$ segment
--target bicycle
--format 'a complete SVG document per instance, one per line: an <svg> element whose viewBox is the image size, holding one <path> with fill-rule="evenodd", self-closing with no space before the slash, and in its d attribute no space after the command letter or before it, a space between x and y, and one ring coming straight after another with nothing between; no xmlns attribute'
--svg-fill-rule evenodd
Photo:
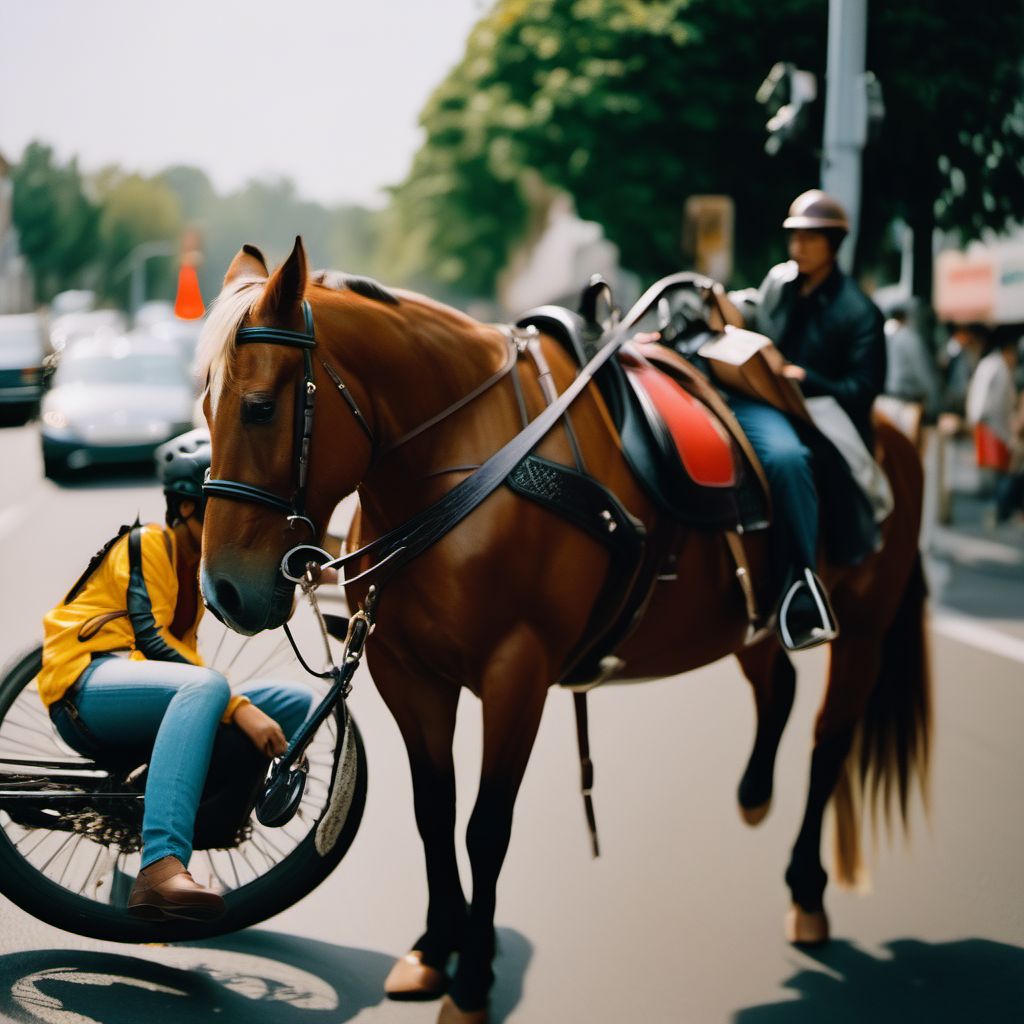
<svg viewBox="0 0 1024 1024"><path fill-rule="evenodd" d="M288 908L319 885L346 855L361 822L367 791L366 757L361 735L344 701L368 631L368 623L354 616L355 628L348 632L341 668L334 662L327 636L343 637L341 617L320 614L310 578L306 593L315 612L329 668L316 673L304 661L290 631L242 638L207 616L202 629L204 649L215 650L207 663L227 675L234 686L293 668L295 659L320 682L320 702L283 756L267 772L267 760L237 731L224 732L217 744L196 822L192 872L203 881L206 874L226 899L226 915L213 922L148 922L128 915L127 900L139 868L147 750L117 749L93 761L73 750L56 734L35 686L43 655L38 645L10 663L0 678L0 892L32 915L56 927L96 939L138 943L192 940L246 928Z"/></svg>

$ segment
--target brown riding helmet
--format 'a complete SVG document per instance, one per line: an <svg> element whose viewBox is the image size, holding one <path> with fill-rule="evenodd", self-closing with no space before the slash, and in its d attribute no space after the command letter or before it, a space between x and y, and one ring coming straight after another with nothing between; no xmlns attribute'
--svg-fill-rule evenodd
<svg viewBox="0 0 1024 1024"><path fill-rule="evenodd" d="M836 229L846 232L850 229L846 211L836 199L819 189L812 189L803 193L794 200L782 225L784 229L808 229L819 230Z"/></svg>

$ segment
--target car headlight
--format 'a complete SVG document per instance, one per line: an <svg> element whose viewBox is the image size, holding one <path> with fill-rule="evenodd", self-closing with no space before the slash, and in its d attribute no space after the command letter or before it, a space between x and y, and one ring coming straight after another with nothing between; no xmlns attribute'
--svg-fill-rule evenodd
<svg viewBox="0 0 1024 1024"><path fill-rule="evenodd" d="M50 409L43 413L42 420L48 426L54 429L65 429L70 425L67 416L59 410L55 409Z"/></svg>

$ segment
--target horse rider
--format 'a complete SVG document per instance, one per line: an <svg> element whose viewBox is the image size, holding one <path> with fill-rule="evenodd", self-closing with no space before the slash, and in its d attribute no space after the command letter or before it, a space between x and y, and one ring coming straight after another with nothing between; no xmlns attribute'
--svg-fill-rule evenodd
<svg viewBox="0 0 1024 1024"><path fill-rule="evenodd" d="M45 615L43 659L38 691L62 740L93 759L121 748L150 750L142 826L141 868L127 903L130 914L148 920L210 920L224 914L224 901L218 893L197 883L188 872L196 816L215 744L227 729L238 729L266 758L281 754L312 708L312 693L293 683L253 683L233 694L224 675L203 666L197 647L197 630L204 610L197 585L205 501L201 485L211 463L208 432L196 429L164 444L156 453L165 499L165 524L125 527L96 556L62 602Z"/></svg>
<svg viewBox="0 0 1024 1024"><path fill-rule="evenodd" d="M714 292L727 322L768 336L788 361L782 372L797 382L807 397L831 395L853 423L870 452L872 448L871 407L885 383L886 347L881 312L837 263L838 250L849 229L847 214L837 199L815 188L795 198L782 225L788 233L789 261L771 268L757 292L737 293L733 302L717 284ZM763 465L770 484L777 522L774 571L781 584L778 623L780 636L786 649L800 650L833 640L839 633L826 591L814 570L817 561L819 502L812 471L811 452L785 414L772 406L738 395L730 395L730 404Z"/></svg>

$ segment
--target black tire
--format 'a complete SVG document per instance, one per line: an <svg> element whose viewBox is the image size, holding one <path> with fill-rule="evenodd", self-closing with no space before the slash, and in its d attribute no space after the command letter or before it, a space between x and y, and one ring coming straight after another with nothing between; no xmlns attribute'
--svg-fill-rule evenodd
<svg viewBox="0 0 1024 1024"><path fill-rule="evenodd" d="M50 457L44 456L44 476L49 479L55 481L61 481L67 478L69 471L65 460L58 457Z"/></svg>
<svg viewBox="0 0 1024 1024"><path fill-rule="evenodd" d="M23 837L27 830L41 834L50 830L28 830L12 821L9 814L0 808L0 891L27 912L53 926L91 938L134 943L192 940L231 932L253 925L286 909L317 887L345 856L358 830L365 804L367 785L366 759L362 740L353 718L351 736L354 743L355 784L351 804L337 840L323 857L314 848L318 819L310 823L309 831L281 860L250 881L223 893L227 907L225 916L213 922L152 923L132 918L123 907L133 876L112 870L111 902L104 902L63 887L28 859L15 843L22 842L26 851L33 845ZM8 666L0 681L0 758L13 756L4 749L4 725L16 702L18 721L28 721L37 706L39 715L49 724L42 702L31 689L41 666L41 647L35 648ZM72 833L75 839L87 845L89 854L99 860L105 848L92 840ZM330 773L330 786L334 783L343 744L337 738ZM68 751L53 733L53 753L67 759ZM74 846L68 856L70 862L78 853Z"/></svg>

